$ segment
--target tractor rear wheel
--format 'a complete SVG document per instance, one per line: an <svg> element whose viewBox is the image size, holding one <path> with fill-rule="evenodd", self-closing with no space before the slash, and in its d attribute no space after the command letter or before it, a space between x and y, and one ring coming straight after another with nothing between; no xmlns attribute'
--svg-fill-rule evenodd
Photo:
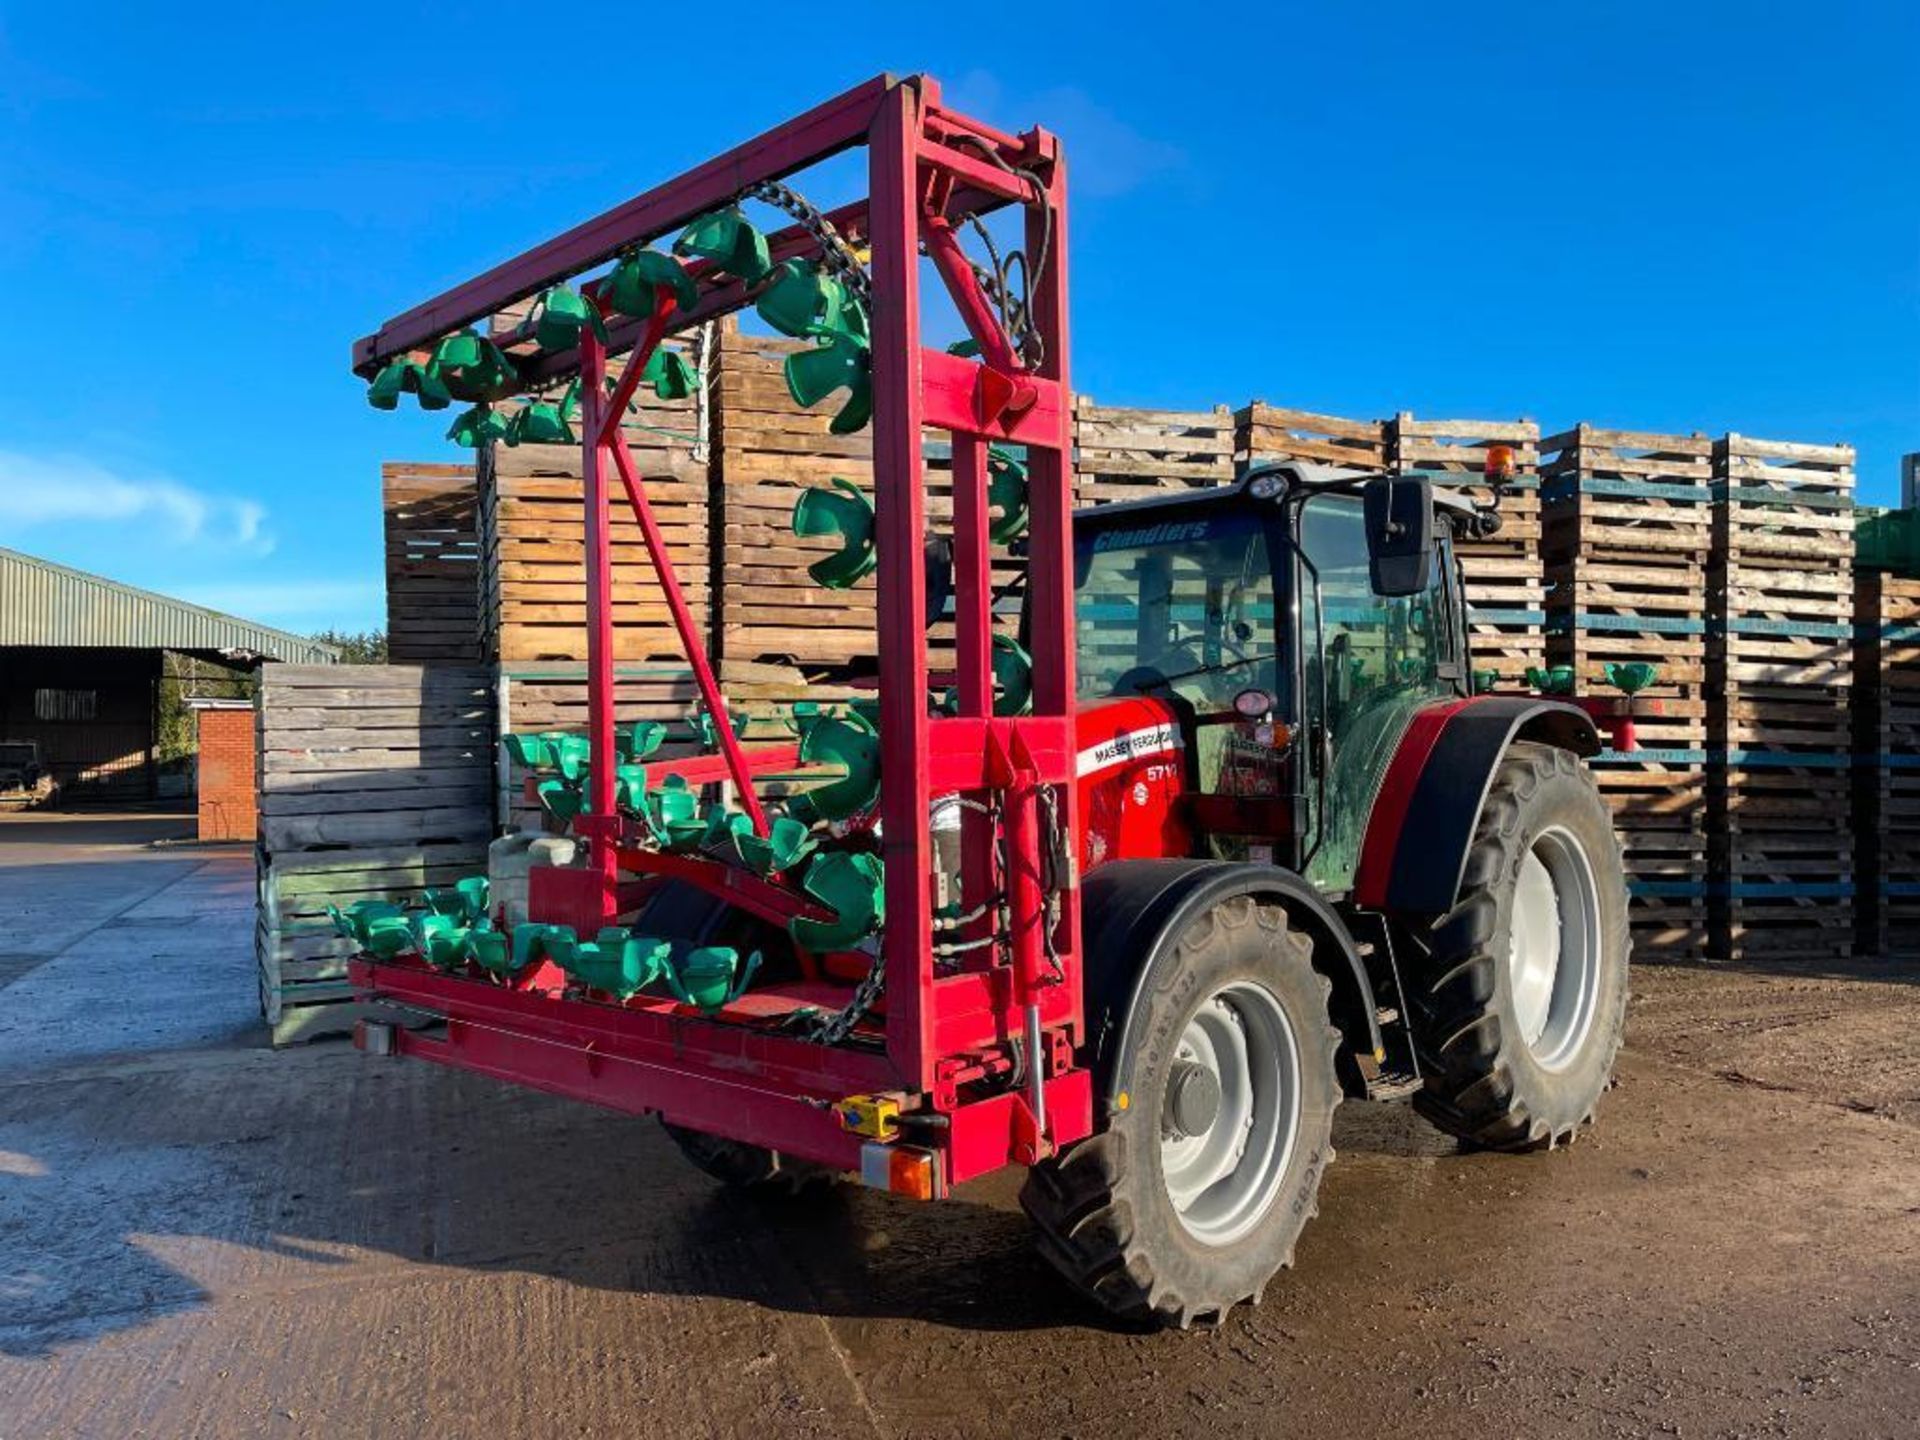
<svg viewBox="0 0 1920 1440"><path fill-rule="evenodd" d="M1180 1326L1221 1319L1236 1302L1258 1299L1274 1273L1291 1264L1299 1233L1314 1214L1321 1175L1332 1160L1331 1118L1341 1095L1333 1061L1339 1036L1328 1020L1329 983L1313 969L1309 939L1289 926L1285 911L1239 895L1199 915L1174 945L1162 947L1141 982L1129 1053L1120 1056L1114 1111L1105 1129L1032 1169L1020 1199L1038 1227L1041 1251L1076 1287L1119 1316Z"/></svg>
<svg viewBox="0 0 1920 1440"><path fill-rule="evenodd" d="M1520 1151L1564 1144L1590 1119L1612 1073L1623 1030L1628 974L1629 935L1622 861L1607 807L1589 773L1572 754L1555 747L1520 741L1510 747L1487 793L1454 907L1413 930L1414 961L1407 985L1424 1085L1413 1103L1438 1128L1486 1148Z"/></svg>

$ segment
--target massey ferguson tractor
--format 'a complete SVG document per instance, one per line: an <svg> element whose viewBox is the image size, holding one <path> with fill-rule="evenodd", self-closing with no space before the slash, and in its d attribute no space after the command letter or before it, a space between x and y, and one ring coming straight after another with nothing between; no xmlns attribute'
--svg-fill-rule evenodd
<svg viewBox="0 0 1920 1440"><path fill-rule="evenodd" d="M1498 526L1497 506L1438 495L1427 477L1258 467L1229 487L1074 513L1065 151L1044 128L1009 135L953 110L925 76L875 79L390 321L353 349L376 406L465 404L449 434L466 444L577 443L583 472L589 733L509 734L504 757L565 843L546 843L517 881L496 873L427 893L419 909L365 901L337 915L358 989L431 1024L363 1023L357 1042L660 1120L692 1162L728 1184L779 1190L842 1174L923 1201L1008 1164L1027 1168L1022 1198L1046 1255L1072 1284L1117 1314L1186 1327L1261 1296L1315 1211L1340 1098L1405 1094L1428 1120L1472 1146L1520 1152L1568 1142L1592 1117L1621 1043L1629 945L1621 864L1607 809L1582 762L1602 742L1583 709L1539 697L1474 693L1455 538ZM840 545L810 568L818 584L873 588L877 664L866 699L792 706L769 739L728 708L622 427L639 386L671 399L700 384L673 337L747 309L794 341L785 378L798 405L832 407L831 434L871 433L873 483L805 490L792 525ZM660 759L663 727L616 716L609 505L628 506L699 688L699 752ZM801 194L811 166L864 148L868 197L823 210ZM950 454L951 519L929 520L927 460ZM1019 570L1018 605L995 587L995 564ZM923 344L929 311L961 342Z"/></svg>

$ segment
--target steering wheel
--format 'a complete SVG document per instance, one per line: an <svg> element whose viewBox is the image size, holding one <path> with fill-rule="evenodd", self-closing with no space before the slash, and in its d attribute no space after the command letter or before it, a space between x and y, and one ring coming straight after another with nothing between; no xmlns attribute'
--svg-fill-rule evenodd
<svg viewBox="0 0 1920 1440"><path fill-rule="evenodd" d="M1190 673L1216 668L1204 659L1202 638L1195 636L1175 641L1150 660L1132 667L1115 680L1115 689L1124 692L1141 691L1160 686L1170 687L1181 679L1201 679L1205 676ZM1219 642L1223 653L1219 666L1224 667L1230 663L1245 664L1251 658L1244 648L1223 636Z"/></svg>

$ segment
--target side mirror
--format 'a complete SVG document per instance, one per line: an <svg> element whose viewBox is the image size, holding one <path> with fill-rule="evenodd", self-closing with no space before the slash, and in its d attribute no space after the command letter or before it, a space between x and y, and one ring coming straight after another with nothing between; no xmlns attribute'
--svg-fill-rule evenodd
<svg viewBox="0 0 1920 1440"><path fill-rule="evenodd" d="M1423 477L1378 476L1368 480L1363 487L1363 513L1369 550L1371 586L1377 595L1390 598L1421 594L1430 589L1435 551L1430 481Z"/></svg>

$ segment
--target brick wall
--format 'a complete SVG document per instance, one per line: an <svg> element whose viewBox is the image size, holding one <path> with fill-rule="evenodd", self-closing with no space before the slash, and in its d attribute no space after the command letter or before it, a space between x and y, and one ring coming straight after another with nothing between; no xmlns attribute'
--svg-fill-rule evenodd
<svg viewBox="0 0 1920 1440"><path fill-rule="evenodd" d="M252 707L205 709L198 711L199 739L198 780L198 837L202 840L254 840L256 833L256 751L255 716Z"/></svg>

